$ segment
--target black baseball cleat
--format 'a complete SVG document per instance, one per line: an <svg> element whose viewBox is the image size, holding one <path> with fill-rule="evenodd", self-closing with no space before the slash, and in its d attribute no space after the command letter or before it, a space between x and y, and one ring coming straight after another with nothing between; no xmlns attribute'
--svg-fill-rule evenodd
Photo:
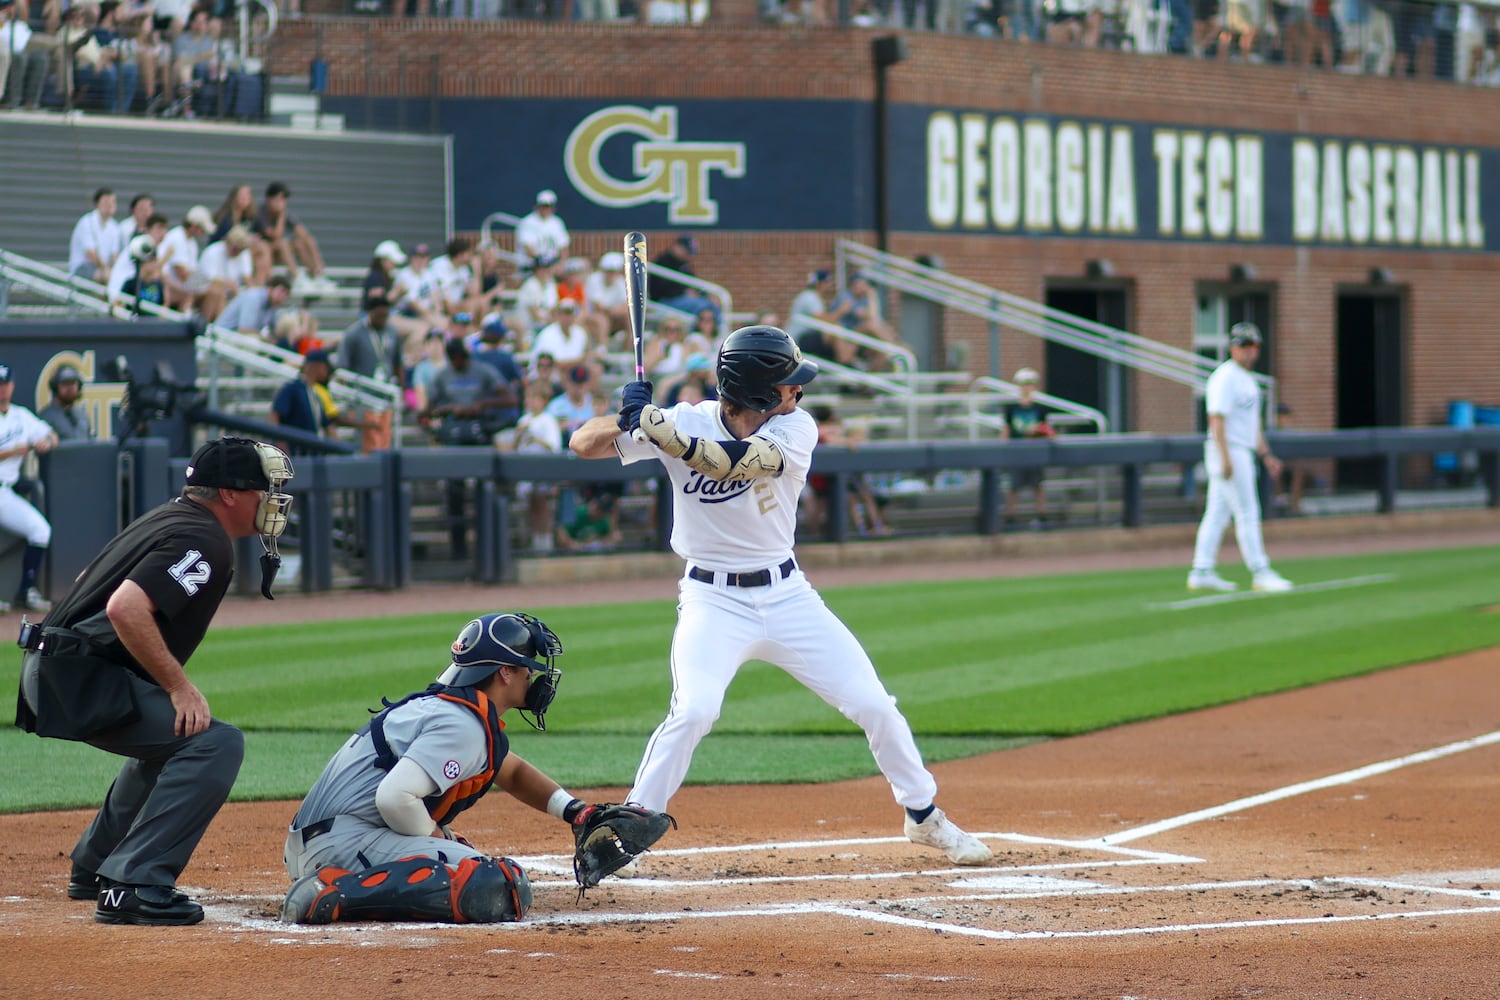
<svg viewBox="0 0 1500 1000"><path fill-rule="evenodd" d="M97 898L95 920L100 923L163 926L191 925L203 921L204 913L202 907L170 886L152 885L136 886L107 883L102 886Z"/></svg>
<svg viewBox="0 0 1500 1000"><path fill-rule="evenodd" d="M66 892L68 899L79 900L97 899L102 887L101 877L96 873L87 870L74 863L72 867Z"/></svg>

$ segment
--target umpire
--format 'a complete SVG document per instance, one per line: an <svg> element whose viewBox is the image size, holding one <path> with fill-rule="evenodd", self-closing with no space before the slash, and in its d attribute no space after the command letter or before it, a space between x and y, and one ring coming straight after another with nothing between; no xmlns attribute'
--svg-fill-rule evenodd
<svg viewBox="0 0 1500 1000"><path fill-rule="evenodd" d="M175 887L201 837L229 795L244 755L241 731L211 716L207 701L182 668L202 640L231 580L234 560L232 540L257 534L263 539L262 591L267 597L278 563L275 540L285 527L292 498L280 490L293 474L287 455L273 446L228 436L206 444L193 455L182 494L136 520L106 545L40 625L23 624L19 643L24 650L16 725L40 736L80 741L126 758L99 811L73 849L68 898L96 900L95 920L112 924L187 925L203 920L203 909Z"/></svg>

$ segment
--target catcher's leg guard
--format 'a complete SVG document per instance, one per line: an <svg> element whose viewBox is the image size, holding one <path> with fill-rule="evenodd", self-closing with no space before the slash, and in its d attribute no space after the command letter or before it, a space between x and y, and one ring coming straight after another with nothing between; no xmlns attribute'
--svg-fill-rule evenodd
<svg viewBox="0 0 1500 1000"><path fill-rule="evenodd" d="M519 865L509 859L469 858L452 867L425 857L411 857L355 873L329 866L292 884L282 908L282 921L292 923L326 923L343 920L373 920L461 922L500 922L520 920L533 901L529 880Z"/></svg>

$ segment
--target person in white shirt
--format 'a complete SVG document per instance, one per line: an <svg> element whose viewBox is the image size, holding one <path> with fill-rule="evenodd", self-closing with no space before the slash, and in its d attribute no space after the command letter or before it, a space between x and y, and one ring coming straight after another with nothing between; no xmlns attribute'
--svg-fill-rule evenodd
<svg viewBox="0 0 1500 1000"><path fill-rule="evenodd" d="M391 292L396 301L396 310L401 316L423 322L429 330L446 330L449 320L442 306L437 284L431 269L432 258L428 244L417 244L411 249L406 266L398 269L392 277Z"/></svg>
<svg viewBox="0 0 1500 1000"><path fill-rule="evenodd" d="M135 298L134 294L125 292L125 284L137 275L138 260L131 252L128 242L113 259L107 285L107 299L112 304L128 303ZM163 243L168 229L168 219L157 212L146 218L144 232L132 237L131 243L144 237L151 247L151 260L156 258L155 249Z"/></svg>
<svg viewBox="0 0 1500 1000"><path fill-rule="evenodd" d="M551 355L559 366L570 366L584 361L588 353L590 341L587 330L577 321L577 304L571 300L560 300L553 309L554 321L538 332L533 342L531 351L533 355L543 353Z"/></svg>
<svg viewBox="0 0 1500 1000"><path fill-rule="evenodd" d="M1229 332L1230 358L1211 374L1205 388L1209 435L1205 443L1205 464L1208 476L1208 493L1204 514L1198 529L1192 567L1187 583L1188 590L1234 591L1238 585L1217 575L1216 564L1223 533L1232 519L1242 559L1253 574L1253 588L1258 591L1288 591L1293 585L1271 568L1262 539L1260 506L1257 490L1256 455L1260 457L1272 481L1279 479L1283 465L1270 450L1263 432L1261 388L1252 376L1262 342L1260 331L1252 322L1235 323Z"/></svg>
<svg viewBox="0 0 1500 1000"><path fill-rule="evenodd" d="M526 256L533 266L540 258L551 256L563 257L570 243L570 236L564 222L556 213L557 196L553 190L541 190L536 197L534 210L522 218L516 228L516 251Z"/></svg>
<svg viewBox="0 0 1500 1000"><path fill-rule="evenodd" d="M539 259L532 274L523 281L517 292L515 315L511 326L522 334L528 346L533 337L552 320L554 311L559 301L558 286L556 276L559 265L558 258L549 256ZM523 349L531 349L524 344Z"/></svg>
<svg viewBox="0 0 1500 1000"><path fill-rule="evenodd" d="M0 0L0 99L4 99L4 107L10 110L24 105L32 109L39 108L51 59L50 50L40 46L29 47L34 34L17 4L8 0Z"/></svg>
<svg viewBox="0 0 1500 1000"><path fill-rule="evenodd" d="M474 254L473 244L465 238L459 237L449 241L446 254L431 261L427 272L438 303L444 314L450 317L460 312L480 313L471 301L477 294L477 282L471 266Z"/></svg>
<svg viewBox="0 0 1500 1000"><path fill-rule="evenodd" d="M131 238L139 232L145 232L146 219L155 213L154 199L152 195L142 192L133 196L130 203L130 214L119 222L122 246L128 244Z"/></svg>
<svg viewBox="0 0 1500 1000"><path fill-rule="evenodd" d="M124 247L119 224L114 217L117 207L115 192L107 188L99 188L93 195L93 210L81 217L74 227L70 240L68 269L70 274L108 285L111 264Z"/></svg>
<svg viewBox="0 0 1500 1000"><path fill-rule="evenodd" d="M591 313L605 317L606 338L616 332L628 330L627 294L623 277L624 256L620 251L606 253L599 259L599 266L585 281L585 293L586 307Z"/></svg>
<svg viewBox="0 0 1500 1000"><path fill-rule="evenodd" d="M247 226L240 225L231 228L223 239L210 244L201 253L198 263L198 270L228 301L248 286L254 275L254 257L251 247L253 238Z"/></svg>
<svg viewBox="0 0 1500 1000"><path fill-rule="evenodd" d="M163 276L170 306L187 311L196 311L211 321L223 310L225 297L223 291L214 289L212 280L200 272L200 241L214 229L213 216L206 206L196 205L189 209L182 224L169 230L157 252L165 261Z"/></svg>

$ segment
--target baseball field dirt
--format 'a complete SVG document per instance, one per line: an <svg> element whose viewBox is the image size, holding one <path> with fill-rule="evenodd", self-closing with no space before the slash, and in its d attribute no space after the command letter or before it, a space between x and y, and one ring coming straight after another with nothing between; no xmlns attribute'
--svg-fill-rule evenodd
<svg viewBox="0 0 1500 1000"><path fill-rule="evenodd" d="M569 867L571 836L555 821L493 795L464 818L464 833L480 846L520 859L536 881L536 907L521 925L281 925L275 918L286 883L279 851L295 803L231 803L213 824L181 882L209 911L201 926L165 929L94 924L91 903L66 900L67 853L90 811L0 816L9 887L0 899L0 996L217 997L479 997L524 994L732 1000L783 993L836 997L1237 998L1484 998L1500 991L1500 855L1494 775L1500 768L1500 650L1490 650L935 767L943 807L997 851L993 867L962 870L901 838L901 816L882 778L815 786L686 786L671 805L681 825L646 856L638 879L608 881L579 900ZM396 594L346 594L226 603L219 622L238 624L453 608L457 588L431 586ZM871 578L992 575L1180 563L1183 549L1155 552L809 572L820 588ZM464 589L463 606L533 607L618 597L619 585ZM1275 544L1277 557L1371 550L1370 538ZM1433 547L1460 539L1416 533L1377 540L1383 548ZM630 597L671 596L671 580L633 583ZM1462 539L1492 546L1500 535L1494 524ZM619 798L619 788L573 791L599 801Z"/></svg>

